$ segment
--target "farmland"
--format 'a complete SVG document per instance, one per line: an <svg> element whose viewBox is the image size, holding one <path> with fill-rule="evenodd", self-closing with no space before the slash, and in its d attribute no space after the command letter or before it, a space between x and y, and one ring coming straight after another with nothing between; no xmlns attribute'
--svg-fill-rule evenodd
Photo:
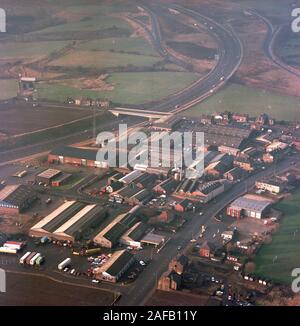
<svg viewBox="0 0 300 326"><path fill-rule="evenodd" d="M51 41L49 42L12 42L2 43L0 46L0 59L7 58L32 58L37 57L43 55L49 55L51 52L56 51L62 48L72 41Z"/></svg>
<svg viewBox="0 0 300 326"><path fill-rule="evenodd" d="M133 53L131 52L139 53L144 55L157 56L157 54L149 44L147 44L145 40L139 37L132 37L128 38L121 37L117 38L113 38L99 39L86 42L83 42L78 45L78 48L82 50L101 51L129 52Z"/></svg>
<svg viewBox="0 0 300 326"><path fill-rule="evenodd" d="M229 111L241 113L247 113L251 116L256 116L263 112L264 112L277 119L282 120L290 120L288 121L300 120L300 98L291 96L275 94L261 89L235 84L230 84L216 94L200 104L184 112L184 116L194 117L198 117L202 114Z"/></svg>
<svg viewBox="0 0 300 326"><path fill-rule="evenodd" d="M141 73L113 73L106 81L114 87L114 91L104 91L82 90L75 88L61 85L45 84L38 84L38 98L46 98L50 100L58 100L63 101L68 97L87 96L93 98L107 98L117 103L130 104L137 104L157 100L178 91L187 86L197 79L197 75L192 73L176 72L145 72Z"/></svg>
<svg viewBox="0 0 300 326"><path fill-rule="evenodd" d="M74 120L80 119L92 114L89 110L81 110L54 108L36 108L25 106L11 106L7 108L0 108L0 121L4 122L6 123L1 123L1 132L10 135L20 134L41 129L50 127L68 122Z"/></svg>
<svg viewBox="0 0 300 326"><path fill-rule="evenodd" d="M52 61L49 65L53 66L74 67L87 67L92 68L103 69L117 67L125 67L131 65L137 67L150 67L162 60L156 57L150 56L144 56L132 54L122 53L116 53L105 51L86 51L82 50L73 52L62 57L57 60Z"/></svg>
<svg viewBox="0 0 300 326"><path fill-rule="evenodd" d="M300 244L300 192L299 190L288 199L276 205L276 208L284 213L284 218L277 233L273 235L272 243L264 245L258 254L255 260L256 268L256 274L271 278L276 281L288 284L291 284L291 270L300 266L299 246Z"/></svg>

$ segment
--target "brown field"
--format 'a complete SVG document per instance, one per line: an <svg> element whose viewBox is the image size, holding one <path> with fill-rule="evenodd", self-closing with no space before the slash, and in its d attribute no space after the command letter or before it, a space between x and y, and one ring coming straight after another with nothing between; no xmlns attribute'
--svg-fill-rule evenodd
<svg viewBox="0 0 300 326"><path fill-rule="evenodd" d="M197 295L184 292L170 292L160 291L158 289L146 303L145 305L148 306L204 306L208 303L209 297L208 295L203 295L197 294Z"/></svg>
<svg viewBox="0 0 300 326"><path fill-rule="evenodd" d="M13 106L6 108L0 107L0 132L10 135L15 135L25 133L59 125L68 122L86 117L92 114L89 110L84 111L80 109L52 108L36 108L25 106L19 106Z"/></svg>
<svg viewBox="0 0 300 326"><path fill-rule="evenodd" d="M7 279L6 294L0 293L0 306L13 306L17 305L24 306L103 306L109 306L114 300L114 294L106 291L91 287L75 286L54 281L38 276L23 275L14 273L7 273Z"/></svg>

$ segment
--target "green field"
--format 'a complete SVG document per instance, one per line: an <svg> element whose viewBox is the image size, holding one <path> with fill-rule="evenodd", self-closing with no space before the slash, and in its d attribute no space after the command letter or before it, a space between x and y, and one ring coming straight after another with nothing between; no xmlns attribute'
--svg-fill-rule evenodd
<svg viewBox="0 0 300 326"><path fill-rule="evenodd" d="M82 90L72 87L62 85L44 84L40 84L37 86L38 92L38 98L43 98L53 100L64 101L68 97L72 97L74 98L82 96L94 98L106 98L118 103L127 104L137 104L160 99L164 97L172 94L186 87L199 77L195 74L191 73L171 72L145 72L141 73L113 73L106 81L114 86L114 91L104 91Z"/></svg>
<svg viewBox="0 0 300 326"><path fill-rule="evenodd" d="M162 58L157 57L131 54L111 52L107 51L76 51L49 63L50 66L77 67L84 67L102 69L117 67L125 67L131 65L137 67L150 67L159 62Z"/></svg>
<svg viewBox="0 0 300 326"><path fill-rule="evenodd" d="M0 78L0 100L3 100L11 98L16 96L17 94L18 88L18 84L16 80L12 79L6 80L1 80Z"/></svg>
<svg viewBox="0 0 300 326"><path fill-rule="evenodd" d="M273 236L272 243L264 245L259 252L255 260L256 267L255 272L257 274L282 283L291 284L291 271L295 268L300 267L300 257L299 253L300 241L300 191L298 190L292 197L287 200L285 200L275 206L275 208L283 212L284 216L278 232ZM279 257L272 263L275 256Z"/></svg>
<svg viewBox="0 0 300 326"><path fill-rule="evenodd" d="M158 56L157 52L148 44L146 42L143 38L138 37L133 37L129 38L115 38L99 39L81 43L77 46L80 50L103 51L113 51L120 52L118 51L129 52L137 52L141 54L147 55Z"/></svg>
<svg viewBox="0 0 300 326"><path fill-rule="evenodd" d="M54 51L56 51L64 47L73 41L49 41L45 42L24 42L0 43L0 58L30 58L38 56L47 55Z"/></svg>
<svg viewBox="0 0 300 326"><path fill-rule="evenodd" d="M126 29L130 29L130 28L126 21L120 18L102 15L97 15L99 16L90 17L85 20L83 20L61 24L49 27L34 32L31 34L50 33L59 33L79 31L93 31L107 29L115 27L120 28Z"/></svg>
<svg viewBox="0 0 300 326"><path fill-rule="evenodd" d="M184 112L184 115L191 117L198 117L202 114L221 112L227 111L242 113L247 113L251 116L256 116L264 112L277 119L282 120L287 120L291 121L300 120L300 97L296 97L272 93L261 89L235 84L230 84L203 102Z"/></svg>

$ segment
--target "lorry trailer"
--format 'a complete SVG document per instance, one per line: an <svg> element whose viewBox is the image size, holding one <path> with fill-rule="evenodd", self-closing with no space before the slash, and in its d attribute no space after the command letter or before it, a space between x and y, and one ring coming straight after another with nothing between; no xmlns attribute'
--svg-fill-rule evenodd
<svg viewBox="0 0 300 326"><path fill-rule="evenodd" d="M38 253L30 260L30 264L31 266L35 265L36 260L42 255L39 253Z"/></svg>
<svg viewBox="0 0 300 326"><path fill-rule="evenodd" d="M16 254L17 252L17 250L13 248L1 247L0 248L0 253Z"/></svg>
<svg viewBox="0 0 300 326"><path fill-rule="evenodd" d="M19 263L21 264L25 264L25 259L26 261L27 257L32 253L29 251L27 252L20 258Z"/></svg>
<svg viewBox="0 0 300 326"><path fill-rule="evenodd" d="M63 269L71 264L71 258L66 258L65 260L61 262L58 266L58 268L60 271L63 270Z"/></svg>
<svg viewBox="0 0 300 326"><path fill-rule="evenodd" d="M37 254L37 252L33 252L26 258L25 263L26 265L30 265L30 262L33 257Z"/></svg>
<svg viewBox="0 0 300 326"><path fill-rule="evenodd" d="M39 256L35 262L37 266L38 266L42 265L45 260L43 256Z"/></svg>

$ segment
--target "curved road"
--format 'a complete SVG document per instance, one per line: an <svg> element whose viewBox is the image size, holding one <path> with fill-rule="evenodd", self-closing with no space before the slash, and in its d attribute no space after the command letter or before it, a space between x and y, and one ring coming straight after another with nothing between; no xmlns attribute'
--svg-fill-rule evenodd
<svg viewBox="0 0 300 326"><path fill-rule="evenodd" d="M274 45L276 41L276 37L277 37L280 30L280 28L275 29L271 21L257 12L258 11L250 10L249 8L249 12L250 12L255 16L265 23L268 29L267 34L264 45L264 52L266 56L276 64L276 65L290 73L298 77L300 77L300 72L298 72L292 67L283 62L274 52Z"/></svg>
<svg viewBox="0 0 300 326"><path fill-rule="evenodd" d="M182 14L189 16L198 22L199 24L207 26L208 32L218 41L219 47L219 59L215 68L206 76L193 84L186 89L161 101L157 104L147 104L143 105L144 109L150 108L154 111L167 112L173 112L175 113L198 103L215 92L229 80L239 67L243 56L243 48L241 42L233 31L229 27L228 29L221 25L195 11L175 5L169 6L169 7L177 10ZM178 60L166 52L162 45L159 25L155 13L147 7L146 9L150 15L153 23L153 34L152 38L156 47L158 52L166 56L172 61ZM176 64L182 65L181 61ZM174 109L178 106L178 110Z"/></svg>

